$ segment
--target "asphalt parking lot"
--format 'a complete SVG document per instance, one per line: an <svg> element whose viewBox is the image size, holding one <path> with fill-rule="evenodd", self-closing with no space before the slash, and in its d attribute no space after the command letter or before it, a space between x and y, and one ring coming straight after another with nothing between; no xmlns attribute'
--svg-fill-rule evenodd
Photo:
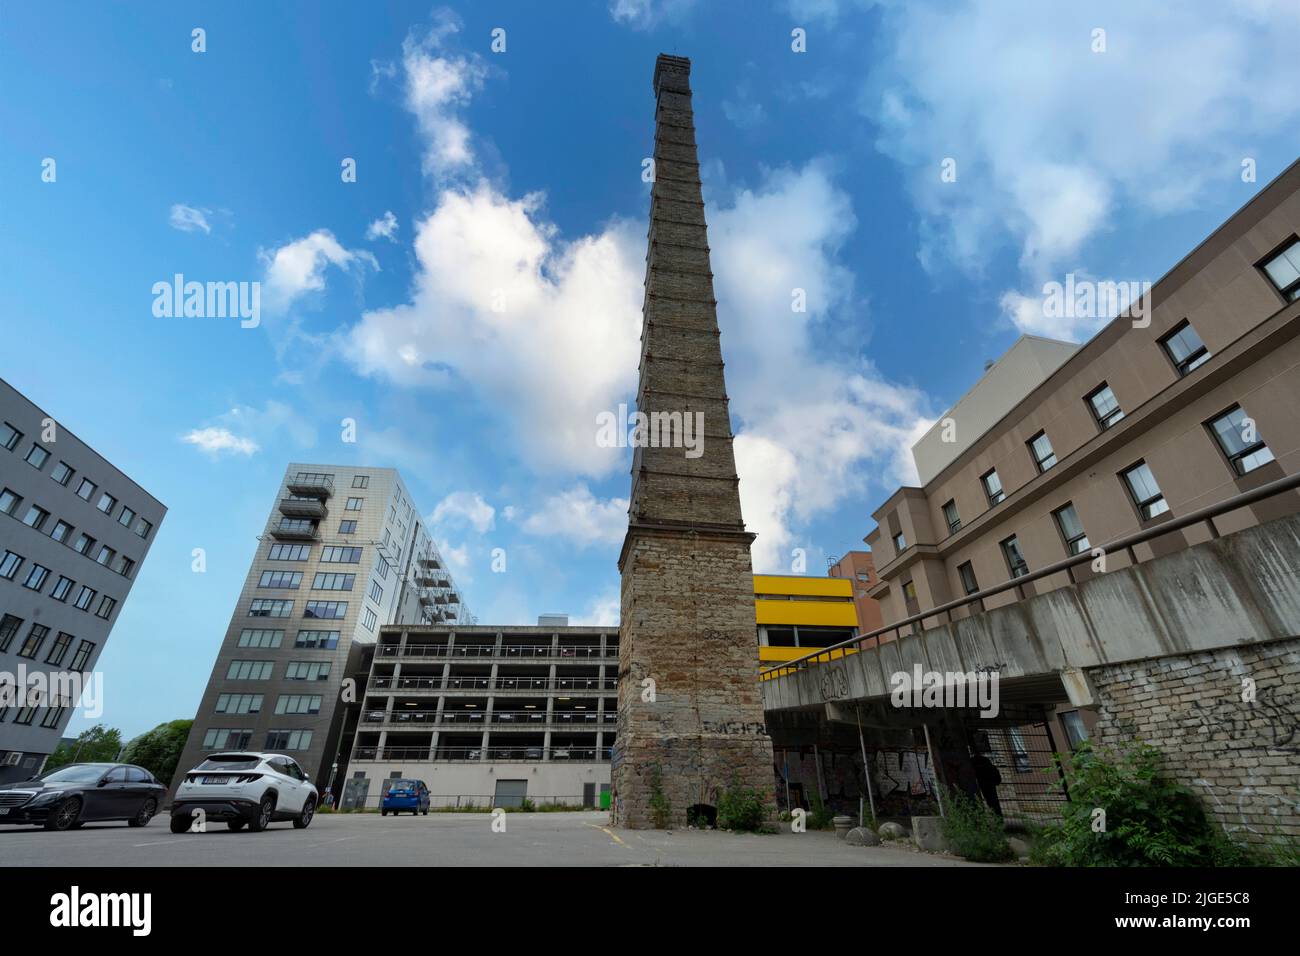
<svg viewBox="0 0 1300 956"><path fill-rule="evenodd" d="M291 823L274 823L265 833L231 832L218 823L203 834L170 834L166 815L156 817L146 828L132 829L123 823L91 824L69 832L49 832L33 827L0 826L0 861L5 866L232 866L328 867L354 865L405 866L882 866L971 866L958 859L920 853L904 847L852 848L828 832L746 835L712 831L613 831L604 812L566 813L512 813L505 816L505 832L493 832L491 815L478 813L385 817L374 814L318 814L306 830L295 830Z"/></svg>

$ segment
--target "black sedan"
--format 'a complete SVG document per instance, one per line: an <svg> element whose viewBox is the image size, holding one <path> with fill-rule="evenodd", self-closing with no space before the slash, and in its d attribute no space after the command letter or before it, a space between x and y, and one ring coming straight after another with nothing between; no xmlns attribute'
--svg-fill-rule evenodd
<svg viewBox="0 0 1300 956"><path fill-rule="evenodd" d="M0 824L41 824L48 830L66 830L78 827L84 823L123 820L133 827L144 827L158 810L167 789L148 771L135 765L107 763L81 763L64 766L23 782L0 784Z"/></svg>

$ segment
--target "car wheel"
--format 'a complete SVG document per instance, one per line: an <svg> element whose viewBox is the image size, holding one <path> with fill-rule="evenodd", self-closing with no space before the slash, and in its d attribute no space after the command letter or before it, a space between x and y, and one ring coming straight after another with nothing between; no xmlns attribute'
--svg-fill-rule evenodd
<svg viewBox="0 0 1300 956"><path fill-rule="evenodd" d="M272 796L266 794L263 798L259 806L257 814L252 820L248 821L248 827L251 832L260 832L265 830L271 821L271 817L275 804Z"/></svg>
<svg viewBox="0 0 1300 956"><path fill-rule="evenodd" d="M134 817L127 821L129 826L134 827L142 827L147 825L155 814L157 809L157 803L155 799L149 798L145 802L139 811Z"/></svg>
<svg viewBox="0 0 1300 956"><path fill-rule="evenodd" d="M81 800L77 798L71 798L61 803L49 813L44 824L45 829L63 831L73 828L78 822L82 807Z"/></svg>
<svg viewBox="0 0 1300 956"><path fill-rule="evenodd" d="M228 820L227 825L228 829L233 832L240 832L245 826L247 821L239 820Z"/></svg>
<svg viewBox="0 0 1300 956"><path fill-rule="evenodd" d="M387 809L382 809L381 807L381 816L386 816L388 812Z"/></svg>
<svg viewBox="0 0 1300 956"><path fill-rule="evenodd" d="M189 832L192 825L192 819L188 816L184 814L176 814L171 817L170 822L170 831L174 834L180 834Z"/></svg>
<svg viewBox="0 0 1300 956"><path fill-rule="evenodd" d="M309 797L305 803L302 810L298 816L293 819L293 827L300 829L306 828L310 823L313 817L316 803L314 798Z"/></svg>

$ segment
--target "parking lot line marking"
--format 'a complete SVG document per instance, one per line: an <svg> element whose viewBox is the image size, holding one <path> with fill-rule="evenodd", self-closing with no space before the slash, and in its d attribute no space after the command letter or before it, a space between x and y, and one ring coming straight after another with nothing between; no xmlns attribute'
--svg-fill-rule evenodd
<svg viewBox="0 0 1300 956"><path fill-rule="evenodd" d="M621 846L626 846L626 843L619 837L606 827L595 824L587 823L587 826L600 830L605 833L616 843Z"/></svg>

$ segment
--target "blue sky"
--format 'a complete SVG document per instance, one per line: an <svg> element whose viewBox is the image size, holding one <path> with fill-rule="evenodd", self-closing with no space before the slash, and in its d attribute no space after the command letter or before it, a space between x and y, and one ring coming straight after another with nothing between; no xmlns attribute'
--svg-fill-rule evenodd
<svg viewBox="0 0 1300 956"><path fill-rule="evenodd" d="M1297 156L1296 5L1263 1L1183 4L1175 17L1147 5L1102 1L1082 11L1035 3L899 3L862 0L574 0L518 3L5 5L0 19L0 255L9 266L0 288L1 374L170 507L103 658L108 722L133 735L161 721L192 715L288 460L395 465L404 475L481 622L514 623L553 611L604 624L617 618L617 553L626 519L629 453L595 445L595 414L633 400L648 195L640 161L651 152L653 58L661 51L692 57L698 135L745 513L760 570L788 571L799 547L812 574L863 539L873 507L911 474L906 448L1023 330L1083 340L1102 320L1052 320L1034 306L1042 283L1066 275L1153 281ZM178 273L197 281L261 282L261 325L247 330L230 318L155 318L152 285ZM191 573L193 548L207 550L207 574ZM341 419L357 420L357 442L341 442ZM492 573L491 549L506 549L506 573ZM807 290L808 311L791 311L792 289ZM793 29L806 30L806 53L791 50ZM193 28L206 30L206 52L192 51ZM356 182L340 179L344 159L356 160ZM505 29L505 52L491 50L493 29ZM44 159L55 159L56 181L41 181ZM944 183L940 164L951 157L958 176Z"/></svg>

